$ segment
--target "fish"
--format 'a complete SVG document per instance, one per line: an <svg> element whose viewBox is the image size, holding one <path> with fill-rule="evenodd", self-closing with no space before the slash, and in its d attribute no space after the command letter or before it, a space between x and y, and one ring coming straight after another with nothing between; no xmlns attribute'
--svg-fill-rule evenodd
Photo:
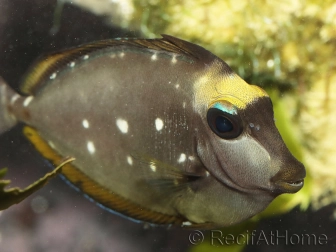
<svg viewBox="0 0 336 252"><path fill-rule="evenodd" d="M207 228L231 226L248 219L262 211L280 194L297 192L304 186L305 166L290 153L274 123L273 105L269 96L262 88L246 83L221 59L199 45L168 35L153 39L113 39L94 42L43 56L32 65L21 85L21 95L12 90L4 81L0 80L0 135L19 123L22 124L22 132L40 154L55 167L61 165L65 157L73 157L74 161L62 165L60 173L71 184L102 207L132 220L155 225L171 225L189 228Z"/></svg>

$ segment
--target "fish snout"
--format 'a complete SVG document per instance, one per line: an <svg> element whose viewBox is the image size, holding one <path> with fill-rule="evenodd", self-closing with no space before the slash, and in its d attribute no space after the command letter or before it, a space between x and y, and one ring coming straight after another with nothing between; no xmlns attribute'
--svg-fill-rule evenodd
<svg viewBox="0 0 336 252"><path fill-rule="evenodd" d="M305 168L303 164L296 160L292 164L288 165L280 170L274 177L272 177L271 181L274 185L275 191L276 194L289 193L295 193L297 192L303 187L306 174Z"/></svg>

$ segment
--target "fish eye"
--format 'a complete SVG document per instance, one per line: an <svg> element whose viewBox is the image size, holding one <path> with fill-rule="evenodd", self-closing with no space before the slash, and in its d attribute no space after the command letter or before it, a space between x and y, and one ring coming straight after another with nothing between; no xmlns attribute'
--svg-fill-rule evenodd
<svg viewBox="0 0 336 252"><path fill-rule="evenodd" d="M216 108L210 108L207 113L207 119L209 126L214 133L220 137L224 139L232 139L238 137L242 132L242 124L238 115L233 115Z"/></svg>
<svg viewBox="0 0 336 252"><path fill-rule="evenodd" d="M218 132L223 133L229 132L232 131L233 127L233 126L229 119L223 116L217 116L215 120L215 126Z"/></svg>

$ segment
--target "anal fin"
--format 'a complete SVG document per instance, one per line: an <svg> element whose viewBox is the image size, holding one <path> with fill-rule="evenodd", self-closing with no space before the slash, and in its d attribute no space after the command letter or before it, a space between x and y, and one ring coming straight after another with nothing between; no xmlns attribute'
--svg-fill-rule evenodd
<svg viewBox="0 0 336 252"><path fill-rule="evenodd" d="M183 222L187 221L183 216L175 215L170 215L150 210L123 197L107 189L93 180L80 170L73 164L67 163L63 167L61 172L68 180L91 198L108 209L111 209L133 219L156 224L172 224L181 226ZM29 126L25 126L23 130L25 135L28 139L42 155L45 158L55 165L59 165L63 157L51 148L48 144L39 134L37 130Z"/></svg>

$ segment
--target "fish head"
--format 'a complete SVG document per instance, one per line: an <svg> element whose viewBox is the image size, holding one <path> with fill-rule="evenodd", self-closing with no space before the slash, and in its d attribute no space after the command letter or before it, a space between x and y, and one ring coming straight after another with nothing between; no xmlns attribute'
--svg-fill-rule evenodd
<svg viewBox="0 0 336 252"><path fill-rule="evenodd" d="M199 156L209 173L216 177L216 179L226 186L239 191L249 193L262 193L269 195L273 198L282 193L295 193L302 188L305 175L305 167L290 152L287 148L275 125L272 102L266 92L259 87L247 83L232 72L219 78L209 76L200 81L198 87L200 92L196 93L195 100L198 105L198 112L201 116L203 128L202 133L198 133L199 138L197 149ZM215 83L210 84L205 82Z"/></svg>

